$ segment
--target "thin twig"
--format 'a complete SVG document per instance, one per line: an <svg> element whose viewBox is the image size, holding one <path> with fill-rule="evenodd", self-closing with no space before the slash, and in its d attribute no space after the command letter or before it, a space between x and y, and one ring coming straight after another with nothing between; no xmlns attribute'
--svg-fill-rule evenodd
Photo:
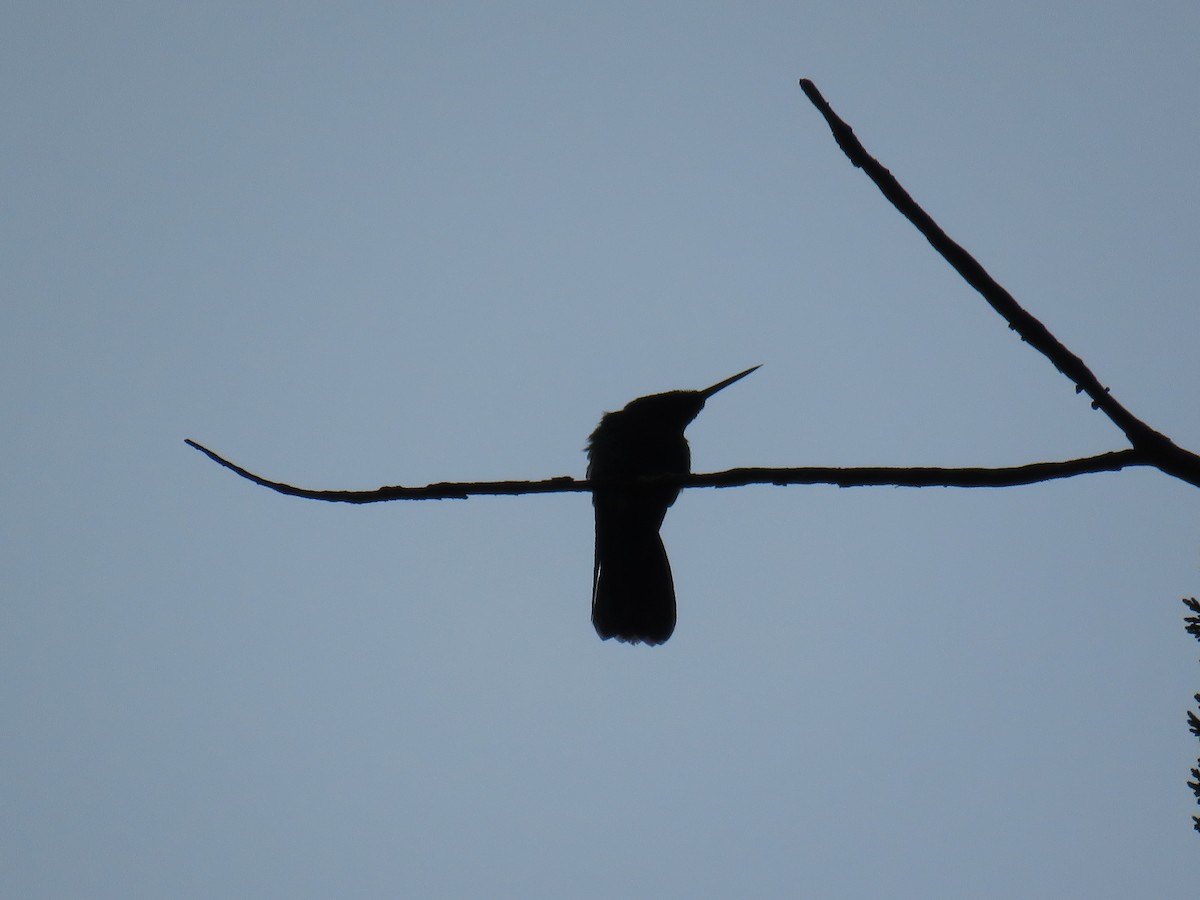
<svg viewBox="0 0 1200 900"><path fill-rule="evenodd" d="M213 461L252 482L284 494L310 499L349 503L369 503L403 499L464 499L473 495L510 495L580 491L590 491L590 484L566 476L561 476L539 481L512 481L456 483L442 482L418 487L386 486L371 490L356 491L348 490L316 490L303 488L268 479L250 472L195 441L185 438L185 443L209 457Z"/></svg>

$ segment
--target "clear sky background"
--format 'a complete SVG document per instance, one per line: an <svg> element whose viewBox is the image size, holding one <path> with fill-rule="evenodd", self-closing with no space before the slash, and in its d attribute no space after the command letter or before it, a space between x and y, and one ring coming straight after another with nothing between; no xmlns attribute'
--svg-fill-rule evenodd
<svg viewBox="0 0 1200 900"><path fill-rule="evenodd" d="M598 641L589 622L592 511L586 494L347 506L285 498L232 476L182 444L191 436L262 474L315 488L583 474L585 440L601 414L645 393L703 386L760 362L763 369L712 400L689 431L698 472L740 465L1007 465L1121 449L1124 438L975 296L845 159L796 85L810 76L881 161L1136 413L1192 450L1200 449L1198 4L1182 0L1144 3L8 3L0 30L3 108L2 540L0 893L9 898L776 897L1194 897L1200 877L1187 772L1200 748L1184 723L1200 674L1179 597L1200 593L1200 493L1161 474L1133 471L1008 490L794 487L685 492L665 522L681 612L676 636L660 649Z"/></svg>

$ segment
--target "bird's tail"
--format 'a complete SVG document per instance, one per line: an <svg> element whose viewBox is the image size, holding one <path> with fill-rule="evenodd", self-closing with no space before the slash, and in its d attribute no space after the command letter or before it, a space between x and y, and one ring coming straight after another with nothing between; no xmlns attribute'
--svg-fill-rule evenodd
<svg viewBox="0 0 1200 900"><path fill-rule="evenodd" d="M611 521L597 508L596 529L596 551L593 585L592 622L601 639L615 638L624 642L654 645L664 643L672 634L676 621L676 606L672 575L665 549L656 527L631 527L627 516L617 517L619 521Z"/></svg>

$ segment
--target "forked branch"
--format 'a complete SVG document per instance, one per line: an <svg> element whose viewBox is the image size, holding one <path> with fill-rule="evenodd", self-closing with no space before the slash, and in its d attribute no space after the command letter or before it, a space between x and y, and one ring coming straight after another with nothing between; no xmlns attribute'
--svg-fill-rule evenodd
<svg viewBox="0 0 1200 900"><path fill-rule="evenodd" d="M1069 350L1040 321L1021 306L984 268L972 255L947 235L928 213L919 206L888 170L867 152L850 127L832 109L811 80L801 78L800 85L805 94L826 120L839 146L855 167L862 169L898 211L914 225L937 251L1008 323L1021 338L1048 358L1053 365L1091 399L1093 408L1101 410L1126 436L1132 445L1154 458L1150 465L1200 487L1200 457L1181 448L1139 419L1118 402L1081 359Z"/></svg>
<svg viewBox="0 0 1200 900"><path fill-rule="evenodd" d="M950 238L914 200L885 167L868 154L850 127L836 114L810 80L801 79L801 88L827 121L839 146L855 166L863 169L890 202L924 235L937 252L1000 314L1024 341L1042 353L1125 434L1132 448L1083 458L1000 468L877 467L863 468L805 467L793 468L739 468L721 472L648 480L647 485L664 480L683 487L729 487L756 484L802 484L979 487L1015 486L1135 466L1150 466L1200 487L1200 456L1182 448L1132 414L1118 402L1081 359L1066 348L1040 321L1025 310L966 250ZM257 476L191 440L187 444L244 478L283 494L331 502L365 503L404 499L452 499L472 496L592 491L592 482L562 476L540 481L437 483L419 487L389 486L363 491L310 490Z"/></svg>

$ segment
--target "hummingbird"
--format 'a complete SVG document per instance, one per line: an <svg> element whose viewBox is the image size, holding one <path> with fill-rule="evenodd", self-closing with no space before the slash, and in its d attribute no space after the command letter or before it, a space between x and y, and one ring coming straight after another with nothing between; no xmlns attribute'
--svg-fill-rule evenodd
<svg viewBox="0 0 1200 900"><path fill-rule="evenodd" d="M589 439L587 478L600 483L592 491L595 516L595 549L592 598L592 622L600 638L632 643L662 644L670 638L676 623L676 601L669 562L659 532L667 511L679 495L680 487L634 485L638 479L669 475L687 475L690 471L690 449L683 432L704 407L707 398L760 368L755 366L702 390L678 390L635 398L619 411L605 413Z"/></svg>

